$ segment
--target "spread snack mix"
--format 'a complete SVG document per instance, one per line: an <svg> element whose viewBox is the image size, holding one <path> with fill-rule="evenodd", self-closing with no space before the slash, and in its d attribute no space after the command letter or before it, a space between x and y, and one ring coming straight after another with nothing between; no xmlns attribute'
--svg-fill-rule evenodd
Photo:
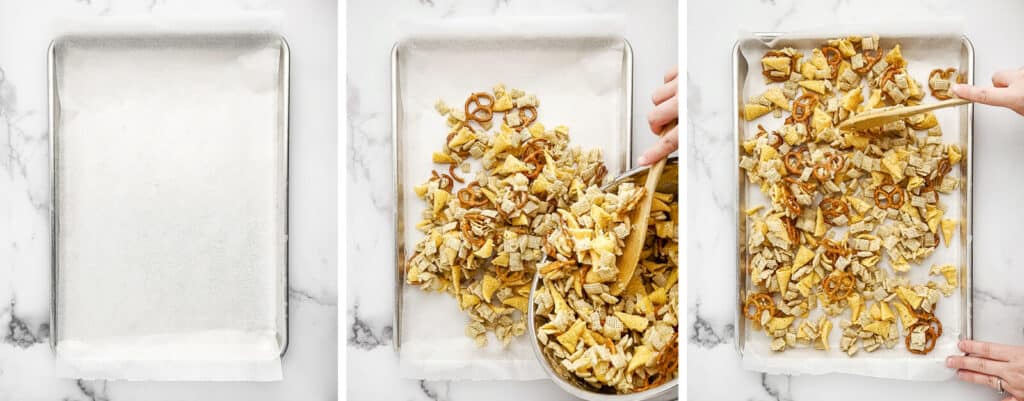
<svg viewBox="0 0 1024 401"><path fill-rule="evenodd" d="M761 60L762 73L771 86L742 107L743 118L750 122L766 115L786 119L779 130L770 131L760 126L756 136L743 142L740 164L749 183L758 186L769 203L748 209L747 273L753 284L747 286L743 315L770 338L772 351L803 347L827 351L835 347L853 357L860 349L868 352L900 346L915 354L928 354L943 333L941 321L933 314L940 299L952 295L958 286L959 269L955 264L922 265L938 246L950 246L959 222L947 218L943 197L959 188L960 180L950 174L963 158L959 146L942 142L939 121L929 112L864 131L846 132L835 127L849 117L871 110L920 104L929 93L937 99L949 99L951 81L961 79L954 69L931 71L924 86L908 70L899 44L883 50L877 36L835 38L806 54L791 48L768 52ZM935 280L912 283L906 274L913 269L926 269Z"/></svg>

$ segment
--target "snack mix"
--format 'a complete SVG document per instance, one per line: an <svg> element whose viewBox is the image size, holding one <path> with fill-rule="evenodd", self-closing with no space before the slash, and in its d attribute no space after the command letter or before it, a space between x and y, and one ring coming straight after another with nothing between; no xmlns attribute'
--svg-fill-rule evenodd
<svg viewBox="0 0 1024 401"><path fill-rule="evenodd" d="M414 190L428 204L417 227L424 233L407 261L405 269L407 284L451 294L471 319L464 331L480 346L487 345L489 332L505 345L526 332L528 308L533 307L537 318L537 337L554 369L600 392L634 393L667 382L678 375L678 250L677 235L678 207L675 193L655 193L641 263L621 293L613 294L619 271L615 263L631 230L628 216L644 195L643 188L627 182L605 191L602 186L608 177L600 150L569 147L568 127L547 128L537 121L539 105L537 97L499 84L490 92L471 93L460 110L438 101L434 108L446 118L450 131L440 151L433 153L433 163L447 165ZM541 276L532 307L527 299L536 273Z"/></svg>
<svg viewBox="0 0 1024 401"><path fill-rule="evenodd" d="M942 335L942 324L934 313L939 299L953 295L959 286L960 269L954 264L932 265L927 272L938 279L913 284L907 276L943 244L951 247L959 222L945 218L948 208L941 200L958 190L962 182L951 174L963 157L958 145L944 143L937 117L930 112L862 131L848 132L836 128L844 119L871 110L920 104L927 94L911 75L898 43L884 52L877 35L830 40L807 55L792 48L770 51L760 61L768 89L742 106L742 117L749 122L768 114L786 120L778 130L769 131L758 125L756 136L743 142L740 165L750 183L758 186L768 203L747 209L746 269L752 285L747 286L743 315L770 338L770 349L811 348L828 351L834 346L833 327L838 322L838 350L853 357L860 349L869 352L902 344L912 354L928 354ZM963 81L954 69L932 71L927 87L936 99L949 99L951 80Z"/></svg>

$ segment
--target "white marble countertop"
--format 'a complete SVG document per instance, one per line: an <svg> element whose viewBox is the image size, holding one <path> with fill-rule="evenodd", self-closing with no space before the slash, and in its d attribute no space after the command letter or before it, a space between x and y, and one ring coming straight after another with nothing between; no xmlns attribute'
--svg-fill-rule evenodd
<svg viewBox="0 0 1024 401"><path fill-rule="evenodd" d="M329 1L246 1L155 0L151 1L87 0L4 1L0 1L0 154L0 297L0 400L276 400L281 399L332 400L337 398L336 195L336 93L337 65L336 4ZM292 49L291 112L290 262L290 346L283 360L285 381L270 383L232 383L110 382L55 379L53 372L54 356L49 345L50 282L49 153L47 126L46 51L52 37L53 19L60 16L129 15L157 12L228 14L240 10L280 10L283 31Z"/></svg>
<svg viewBox="0 0 1024 401"><path fill-rule="evenodd" d="M653 140L644 117L651 108L650 95L666 71L677 64L677 10L675 0L666 0L625 3L611 0L591 1L495 0L491 1L451 0L389 1L350 0L348 6L348 131L350 146L344 158L349 163L347 180L349 238L347 267L348 293L345 328L347 332L348 397L354 400L380 399L385 400L543 400L566 399L567 395L549 381L507 382L431 381L404 379L398 376L398 356L392 345L395 255L395 245L392 215L395 205L391 176L393 163L390 134L390 51L400 29L391 22L409 18L439 18L473 16L533 16L591 14L621 14L626 18L625 35L634 49L634 160Z"/></svg>
<svg viewBox="0 0 1024 401"><path fill-rule="evenodd" d="M687 361L690 400L805 400L924 399L931 400L1000 399L992 390L955 381L920 383L842 375L789 377L742 371L734 343L735 285L735 207L733 196L736 180L733 151L731 80L731 49L740 31L786 31L832 24L877 22L880 14L921 19L960 14L976 52L975 82L988 85L991 74L999 69L1020 67L1024 62L1015 40L1024 36L1018 17L1024 14L1024 3L1011 0L969 4L959 1L864 1L764 0L700 2L691 1L688 13L688 82L690 151L689 200L689 290L687 304L690 326ZM975 107L974 240L974 333L976 339L1020 344L1024 343L1024 292L1016 287L1019 268L1014 263L1014 251L1020 248L1014 228L1024 225L1024 215L1013 211L1024 199L1024 189L1010 185L1024 169L1018 158L1024 146L1024 119L1008 110L979 106ZM728 229L707 230L696 227L724 227Z"/></svg>

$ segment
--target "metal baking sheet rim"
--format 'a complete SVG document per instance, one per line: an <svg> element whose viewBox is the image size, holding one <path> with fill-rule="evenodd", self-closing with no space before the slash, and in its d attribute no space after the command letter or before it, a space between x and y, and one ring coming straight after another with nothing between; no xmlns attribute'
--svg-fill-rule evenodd
<svg viewBox="0 0 1024 401"><path fill-rule="evenodd" d="M391 217L395 223L395 288L394 315L392 335L393 348L397 353L401 348L401 321L403 300L404 270L404 223L402 216L404 201L400 187L401 183L400 162L401 156L399 142L398 121L400 113L400 105L398 99L399 82L398 75L398 66L401 46L404 42L398 41L391 48L391 78L390 82L391 104L391 132L393 163L393 174L392 178L396 197L396 206ZM623 38L624 48L623 52L626 84L625 135L624 140L625 144L624 171L629 171L632 167L631 155L632 151L633 81L633 50L629 41Z"/></svg>
<svg viewBox="0 0 1024 401"><path fill-rule="evenodd" d="M962 176L967 178L964 197L962 216L967 223L961 225L962 244L964 244L963 257L964 268L961 273L962 290L961 309L963 318L961 322L961 339L973 339L973 165L973 142L974 108L973 103L966 108L965 117L961 119L961 139L966 146L965 157L966 162L961 167ZM746 229L743 201L746 189L745 178L741 169L737 168L737 190L735 194L737 225L737 245L738 253L736 269L736 303L734 319L736 330L735 349L741 358L744 353L746 322L741 311L744 301L743 296L746 285L745 259ZM732 49L733 71L732 93L733 98L734 160L733 166L739 165L743 135L740 106L743 101L742 91L746 74L740 74L744 60L740 49L743 39L736 41ZM961 43L967 54L966 62L970 71L968 75L968 83L973 85L975 60L974 47L967 35L961 35ZM753 40L769 41L782 35L778 32L760 32L752 34L758 39L746 39Z"/></svg>
<svg viewBox="0 0 1024 401"><path fill-rule="evenodd" d="M59 220L57 213L58 198L57 191L57 141L54 134L58 124L56 119L59 114L58 97L56 93L56 76L55 53L58 43L70 37L58 37L49 43L47 51L48 132L50 159L50 179L51 201L50 219L51 231L51 283L50 294L51 302L49 344L52 351L56 352L58 335L57 296L57 287L59 272L57 253ZM282 189L284 195L284 245L283 300L281 320L283 332L278 333L279 339L279 356L283 357L287 352L289 345L290 318L289 309L289 206L290 162L290 47L285 37L281 35L275 35L274 39L279 41L281 50L280 65L280 84L282 96L283 130L282 153L284 157L285 179Z"/></svg>

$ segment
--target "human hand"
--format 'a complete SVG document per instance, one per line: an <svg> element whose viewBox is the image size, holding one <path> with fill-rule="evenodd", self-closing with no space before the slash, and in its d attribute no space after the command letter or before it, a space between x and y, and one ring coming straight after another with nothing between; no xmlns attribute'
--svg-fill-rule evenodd
<svg viewBox="0 0 1024 401"><path fill-rule="evenodd" d="M946 362L947 367L958 369L957 376L962 381L989 386L997 391L1002 390L1007 396L1004 401L1024 400L1024 347L967 340L959 341L959 349L969 356L950 356Z"/></svg>
<svg viewBox="0 0 1024 401"><path fill-rule="evenodd" d="M952 87L952 91L961 98L975 102L984 104L1008 108L1024 116L1024 68L999 71L992 76L993 87L978 87L960 84L956 84Z"/></svg>
<svg viewBox="0 0 1024 401"><path fill-rule="evenodd" d="M652 98L655 108L649 113L647 117L651 131L656 135L660 135L662 128L678 118L678 66L666 74L664 78L664 84L655 90ZM678 125L660 137L656 144L645 151L638 160L638 164L642 166L649 165L667 156L678 148Z"/></svg>

